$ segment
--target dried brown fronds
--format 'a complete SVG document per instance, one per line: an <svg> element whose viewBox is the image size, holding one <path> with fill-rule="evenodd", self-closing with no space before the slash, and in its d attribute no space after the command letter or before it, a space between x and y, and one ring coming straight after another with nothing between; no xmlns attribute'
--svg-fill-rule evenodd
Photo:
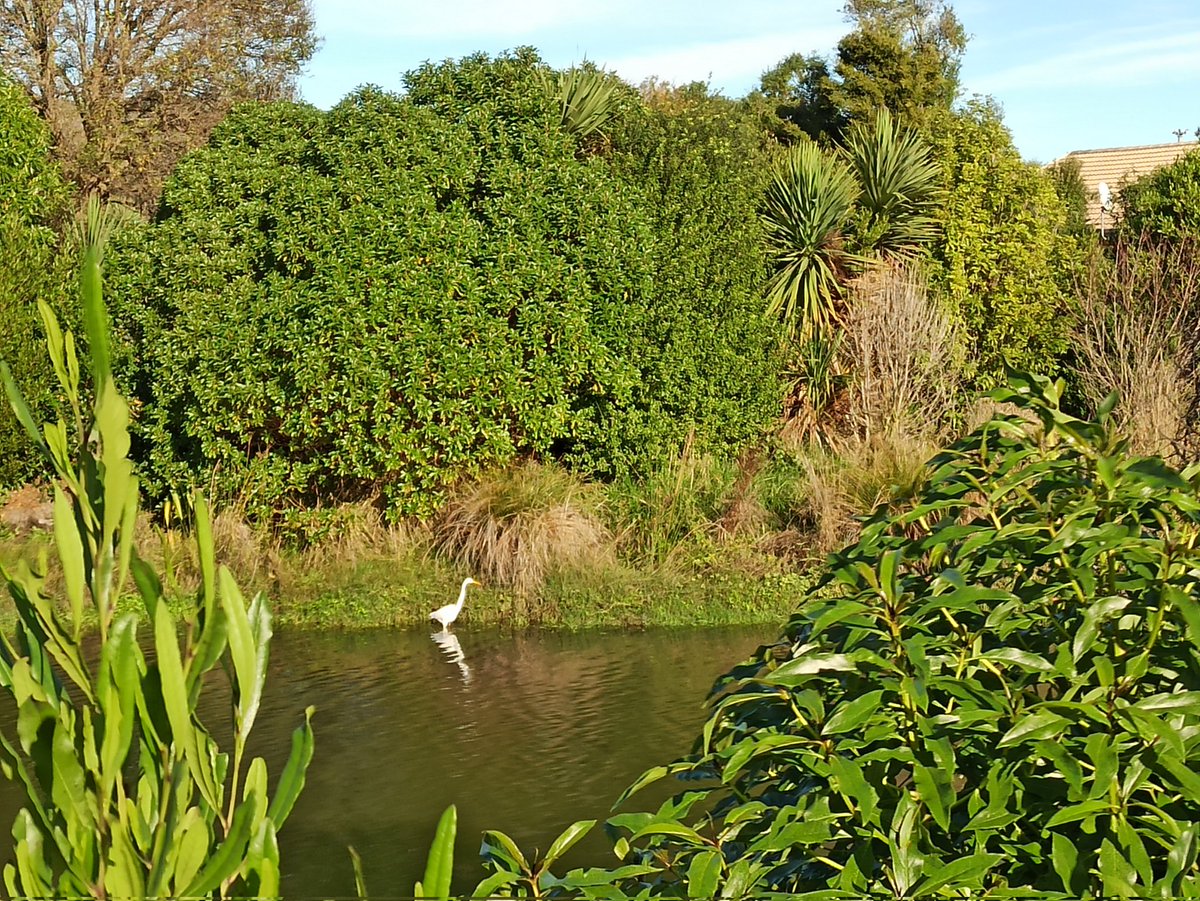
<svg viewBox="0 0 1200 901"><path fill-rule="evenodd" d="M466 486L449 501L431 525L433 547L487 583L510 587L522 595L538 590L552 570L608 561L612 555L612 539L600 516L600 496L595 488L560 467L528 462L510 469L499 471Z"/></svg>
<svg viewBox="0 0 1200 901"><path fill-rule="evenodd" d="M1119 427L1130 436L1132 450L1139 453L1156 454L1177 460L1189 457L1196 438L1197 382L1200 371L1200 243L1192 238L1170 243L1144 241L1117 244L1112 257L1094 254L1077 286L1080 313L1076 336L1081 383L1090 403L1097 404L1115 389L1122 398L1114 413Z"/></svg>

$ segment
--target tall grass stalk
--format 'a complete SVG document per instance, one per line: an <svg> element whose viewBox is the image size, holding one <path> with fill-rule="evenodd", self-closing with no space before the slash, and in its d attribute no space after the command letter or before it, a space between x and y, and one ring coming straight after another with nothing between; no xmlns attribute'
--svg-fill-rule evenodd
<svg viewBox="0 0 1200 901"><path fill-rule="evenodd" d="M1128 432L1132 451L1184 459L1196 451L1200 332L1200 241L1189 239L1173 243L1119 242L1111 259L1094 254L1077 287L1080 313L1076 336L1079 378L1086 397L1096 407L1114 389L1123 397L1115 412L1121 428Z"/></svg>

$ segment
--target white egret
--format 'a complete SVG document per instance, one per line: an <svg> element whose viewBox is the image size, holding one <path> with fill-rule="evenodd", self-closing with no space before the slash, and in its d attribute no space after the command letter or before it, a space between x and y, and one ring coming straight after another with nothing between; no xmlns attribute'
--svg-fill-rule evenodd
<svg viewBox="0 0 1200 901"><path fill-rule="evenodd" d="M469 577L463 581L457 601L453 604L449 604L431 612L430 619L440 623L444 631L456 620L465 602L468 586L481 584Z"/></svg>

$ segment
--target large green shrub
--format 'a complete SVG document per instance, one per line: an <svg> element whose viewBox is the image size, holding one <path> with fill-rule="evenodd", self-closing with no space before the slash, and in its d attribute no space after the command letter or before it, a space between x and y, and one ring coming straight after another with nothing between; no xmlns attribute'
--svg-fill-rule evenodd
<svg viewBox="0 0 1200 901"><path fill-rule="evenodd" d="M764 897L772 891L821 897L935 897L1176 898L1200 895L1200 466L1180 474L1156 458L1135 456L1110 426L1111 397L1092 421L1072 418L1060 409L1062 382L1018 376L994 398L1024 409L998 416L930 461L927 482L906 502L876 510L856 543L834 555L823 578L808 592L783 637L717 683L711 715L690 758L648 771L639 785L673 774L684 781L680 793L654 813L621 813L609 821L624 866L606 873L568 872L564 882L532 870L502 837L489 834L484 847L501 883L601 897Z"/></svg>
<svg viewBox="0 0 1200 901"><path fill-rule="evenodd" d="M946 193L939 220L942 236L932 247L931 283L960 321L971 344L971 379L987 388L1002 381L1005 364L1032 371L1051 372L1069 344L1066 322L1071 314L1068 286L1082 255L1078 238L1072 236L1066 203L1057 195L1053 177L1033 164L1022 161L996 109L988 105L972 104L964 111L934 115L929 126L934 155L943 165Z"/></svg>
<svg viewBox="0 0 1200 901"><path fill-rule="evenodd" d="M639 267L647 267L640 291L619 285L604 286L591 313L594 332L629 375L629 389L623 396L601 384L584 388L576 401L587 413L577 439L562 447L567 462L598 475L646 475L670 464L689 437L693 448L721 455L759 437L779 413L782 398L778 327L762 313L761 289L766 277L761 228L756 215L765 174L762 136L738 105L697 84L678 89L665 102L626 106L621 122L610 129L612 149L604 164L636 199L644 243L632 250ZM627 269L625 281L638 269Z"/></svg>
<svg viewBox="0 0 1200 901"><path fill-rule="evenodd" d="M37 415L48 416L52 405L54 376L42 350L36 302L42 298L60 309L70 280L71 263L62 253L62 227L70 211L71 195L67 182L50 159L50 136L21 87L0 76L0 356L9 361L15 379ZM38 464L18 423L7 411L0 413L0 490L34 477Z"/></svg>
<svg viewBox="0 0 1200 901"><path fill-rule="evenodd" d="M786 645L765 652L726 683L690 771L720 773L717 815L705 830L759 870L764 884L789 889L828 887L909 897L932 893L937 886L1062 892L1071 897L1191 896L1199 889L1200 781L1200 500L1200 472L1182 476L1156 459L1129 455L1126 443L1108 427L1109 400L1094 421L1075 420L1060 411L1061 383L1016 378L996 399L1023 406L1032 419L1001 415L930 462L928 483L902 511L877 510L856 544L839 553L789 626Z"/></svg>
<svg viewBox="0 0 1200 901"><path fill-rule="evenodd" d="M1192 150L1169 165L1162 167L1124 187L1120 193L1123 227L1136 235L1145 233L1158 237L1171 239L1200 236L1200 150Z"/></svg>
<svg viewBox="0 0 1200 901"><path fill-rule="evenodd" d="M262 512L382 493L395 511L426 513L451 481L522 454L560 453L599 474L638 469L693 428L704 443L740 442L760 427L770 413L769 331L726 294L721 262L743 277L745 247L702 207L696 221L667 229L644 185L622 175L606 157L580 153L536 57L524 50L515 55L425 66L408 76L406 98L364 88L327 113L294 104L242 108L215 132L209 146L186 159L166 187L158 220L116 247L113 273L121 326L137 354L143 455L159 488L207 478ZM667 277L691 265L690 282ZM707 227L706 244L694 246L694 235Z"/></svg>

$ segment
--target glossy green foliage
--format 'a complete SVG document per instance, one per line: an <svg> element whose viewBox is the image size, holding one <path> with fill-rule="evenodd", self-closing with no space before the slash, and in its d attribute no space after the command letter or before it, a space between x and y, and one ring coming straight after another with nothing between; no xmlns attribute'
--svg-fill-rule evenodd
<svg viewBox="0 0 1200 901"><path fill-rule="evenodd" d="M657 870L653 865L633 864L610 870L597 867L571 870L562 876L555 875L551 868L596 826L596 820L584 820L573 823L555 838L543 855L529 858L519 848L513 839L503 832L487 830L480 850L485 863L493 873L478 884L472 898L624 898L647 895L649 890L638 886L638 880L652 876Z"/></svg>
<svg viewBox="0 0 1200 901"><path fill-rule="evenodd" d="M1061 383L1016 375L995 398L1024 409L1026 417L1001 414L930 461L926 485L899 510L880 509L865 523L860 541L832 557L829 569L789 624L786 637L718 682L713 711L692 758L646 775L720 780L715 790L698 783L658 813L616 817L630 859L666 865L675 875L715 867L722 881L750 872L756 891L840 890L855 896L938 897L1001 888L1076 898L1200 896L1200 778L1200 468L1181 475L1156 458L1133 457L1109 426L1110 400L1092 422L1074 419L1060 410Z"/></svg>
<svg viewBox="0 0 1200 901"><path fill-rule="evenodd" d="M227 569L215 567L208 508L199 494L192 502L203 581L190 614L181 625L169 611L158 575L138 557L132 541L138 509L138 482L129 453L129 406L113 381L106 311L102 303L98 240L86 248L80 283L94 400L85 405L80 395L81 367L72 332L63 332L48 304L41 306L49 356L72 415L39 429L5 363L0 368L9 401L49 468L55 483L54 545L62 575L63 598L48 593L45 564L0 569L17 614L14 631L1 635L0 687L16 702L16 727L0 738L0 768L23 789L26 800L14 823L15 861L4 868L5 887L11 897L45 898L278 897L280 873L277 835L301 790L312 751L312 734L307 722L294 733L292 751L271 797L264 759L244 760L246 742L261 701L272 631L266 600L258 595L248 605ZM207 675L219 661L229 675L232 706L232 752L222 751L196 714ZM139 617L115 609L131 572L150 637L139 642Z"/></svg>
<svg viewBox="0 0 1200 901"><path fill-rule="evenodd" d="M1121 226L1135 235L1145 233L1156 237L1171 239L1200 236L1200 150L1192 150L1168 166L1164 166L1126 186L1120 191Z"/></svg>
<svg viewBox="0 0 1200 901"><path fill-rule="evenodd" d="M577 438L557 444L562 458L575 468L603 476L643 476L671 463L685 443L722 457L760 437L778 417L782 402L778 326L764 313L760 294L767 270L757 212L765 176L765 154L758 131L734 103L696 84L678 90L668 106L632 106L609 131L612 147L602 162L620 182L621 191L636 198L641 245L627 249L634 261L606 271L589 322L624 377L584 385L574 400L585 416ZM612 390L613 383L627 385L623 391Z"/></svg>
<svg viewBox="0 0 1200 901"><path fill-rule="evenodd" d="M119 326L138 355L136 393L143 404L140 447L155 491L211 478L223 496L238 495L254 513L271 514L382 493L393 512L422 514L436 507L449 483L521 455L558 454L597 474L635 470L667 452L691 428L708 444L737 443L756 433L773 413L770 331L753 310L751 289L722 275L727 267L743 280L745 252L760 266L757 243L711 219L715 198L678 224L661 213L663 187L627 177L634 152L659 153L656 144L602 156L581 154L576 136L562 127L562 104L546 91L546 67L528 50L512 55L425 66L407 76L405 97L363 88L328 112L287 104L242 108L215 132L209 145L183 162L166 188L158 221L114 248ZM706 145L671 147L696 171Z"/></svg>
<svg viewBox="0 0 1200 901"><path fill-rule="evenodd" d="M1073 308L1068 289L1083 257L1081 239L1072 231L1067 202L1058 196L1053 177L1036 165L1022 161L996 109L976 103L959 112L938 114L930 120L930 141L943 169L945 197L938 215L941 239L932 245L931 285L943 296L971 342L969 380L986 389L1003 382L1005 364L1030 371L1053 372L1066 349Z"/></svg>
<svg viewBox="0 0 1200 901"><path fill-rule="evenodd" d="M0 357L8 362L14 378L38 417L50 416L56 378L40 346L40 322L37 310L38 299L48 302L61 312L72 280L69 262L62 256L62 226L70 211L71 191L64 177L50 159L50 135L21 87L0 76ZM40 465L19 424L6 410L0 413L0 491L31 479Z"/></svg>
<svg viewBox="0 0 1200 901"><path fill-rule="evenodd" d="M451 804L443 813L439 820L427 859L426 866L422 880L417 882L414 888L414 897L420 899L435 899L445 901L450 897L451 881L453 870L454 845L457 832L457 808Z"/></svg>

